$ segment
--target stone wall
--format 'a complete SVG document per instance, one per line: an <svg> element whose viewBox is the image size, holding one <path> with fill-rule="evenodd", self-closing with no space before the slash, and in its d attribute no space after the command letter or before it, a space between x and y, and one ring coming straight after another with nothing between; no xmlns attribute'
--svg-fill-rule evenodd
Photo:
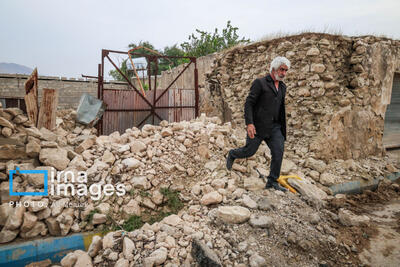
<svg viewBox="0 0 400 267"><path fill-rule="evenodd" d="M59 109L77 108L80 98L83 93L87 93L93 96L97 97L97 81L88 81L55 77L45 76L39 76L38 82L39 88L39 102L42 95L42 89L44 88L59 89ZM7 74L0 74L0 98L23 98L25 94L24 84L28 76L29 75ZM126 83L113 81L113 82L106 83L107 88L114 88L127 89Z"/></svg>
<svg viewBox="0 0 400 267"><path fill-rule="evenodd" d="M400 41L370 36L362 37L349 37L310 33L254 43L246 46L235 47L218 55L212 72L207 75L207 98L210 102L201 108L209 115L217 115L226 121L230 121L238 127L245 127L243 111L244 103L253 79L267 75L270 61L277 56L286 56L291 62L292 66L285 80L288 88L286 98L288 129L288 141L285 149L301 158L305 155L326 160L339 159L364 158L370 155L380 155L383 149L382 142L385 110L390 101L394 72L400 69Z"/></svg>

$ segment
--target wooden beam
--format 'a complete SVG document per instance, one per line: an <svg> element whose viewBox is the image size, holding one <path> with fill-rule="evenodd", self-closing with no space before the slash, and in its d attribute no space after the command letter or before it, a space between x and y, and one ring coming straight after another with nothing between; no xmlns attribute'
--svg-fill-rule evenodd
<svg viewBox="0 0 400 267"><path fill-rule="evenodd" d="M35 126L37 126L38 114L38 77L37 68L35 68L30 76L27 80L24 85L26 94L24 97L27 113L29 120L33 122Z"/></svg>
<svg viewBox="0 0 400 267"><path fill-rule="evenodd" d="M50 130L54 129L56 126L56 114L58 103L58 90L54 89L43 89L43 94L42 101L41 103L39 112L37 128L40 129L44 127Z"/></svg>

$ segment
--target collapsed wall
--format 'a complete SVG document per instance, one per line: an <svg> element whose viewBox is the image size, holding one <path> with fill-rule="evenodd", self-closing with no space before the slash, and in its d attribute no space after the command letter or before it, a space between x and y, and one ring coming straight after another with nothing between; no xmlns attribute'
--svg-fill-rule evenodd
<svg viewBox="0 0 400 267"><path fill-rule="evenodd" d="M204 97L211 100L206 109L208 115L218 115L225 121L230 121L238 127L244 127L243 106L253 79L265 76L269 71L269 63L277 56L286 56L291 62L291 68L285 79L287 86L286 104L288 128L288 141L285 148L300 157L305 155L326 160L339 159L353 159L364 158L370 155L381 155L383 150L382 141L385 111L390 101L394 72L400 70L400 41L370 36L362 37L350 37L310 33L254 43L247 46L239 46L217 55L213 70L207 77L207 93Z"/></svg>

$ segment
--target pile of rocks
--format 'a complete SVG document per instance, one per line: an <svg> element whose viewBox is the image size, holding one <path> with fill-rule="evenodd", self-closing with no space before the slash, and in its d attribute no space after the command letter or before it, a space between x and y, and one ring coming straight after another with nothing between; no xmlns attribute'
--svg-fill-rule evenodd
<svg viewBox="0 0 400 267"><path fill-rule="evenodd" d="M360 216L342 207L336 214L326 208L326 202L333 198L325 196L325 200L275 191L259 190L247 190L239 187L222 202L216 198L210 202L204 203L204 197L193 197L191 203L177 214L171 215L156 223L146 224L139 229L130 232L121 230L107 233L104 237L95 236L87 252L79 250L67 254L61 262L61 266L105 266L192 266L196 263L213 262L213 266L247 266L286 265L311 266L321 264L353 265L357 263L358 244L357 237L343 240L343 227L363 227L371 222L367 215ZM222 194L224 188L214 185ZM343 195L333 199L346 199ZM193 194L198 191L193 188Z"/></svg>
<svg viewBox="0 0 400 267"><path fill-rule="evenodd" d="M31 238L40 234L45 235L49 232L54 235L66 234L70 231L63 228L66 215L60 216L62 208L48 208L52 203L57 201L67 203L69 199L59 199L43 198L39 196L31 197L10 196L9 189L9 173L17 168L21 170L47 170L51 172L65 170L81 149L85 140L91 140L96 137L96 129L88 129L83 125L75 124L74 119L75 112L68 110L60 114L64 117L57 117L57 128L52 131L45 128L38 129L30 122L25 114L17 108L0 109L0 125L1 129L0 148L0 198L1 202L0 211L0 225L2 229L0 233L0 243L10 242L18 235L23 238ZM31 174L13 174L13 192L43 192L44 180L43 175ZM78 224L70 225L75 232L80 231ZM74 129L70 131L64 126L75 125ZM24 202L32 204L28 208L23 206ZM16 202L23 203L20 207ZM69 209L70 214L75 213ZM71 217L66 217L69 222Z"/></svg>
<svg viewBox="0 0 400 267"><path fill-rule="evenodd" d="M18 235L23 238L30 238L40 235L65 235L71 232L89 231L95 229L100 230L114 222L121 225L132 215L141 216L144 211L155 211L169 199L160 192L161 188L175 191L184 189L184 184L178 181L185 181L186 177L199 177L205 173L204 169L195 167L205 158L210 158L211 151L219 150L226 145L224 140L231 129L229 125L217 125L218 118L207 118L203 116L196 122L186 122L171 124L165 121L159 126L146 125L140 130L136 128L129 129L121 136L117 131L109 136L95 137L95 129L84 129L77 127L70 133L63 129L63 124L68 126L70 122L64 120L59 122L56 130L50 131L46 129L39 130L34 127L24 128L17 126L18 130L9 137L13 140L18 136L20 147L14 146L3 153L3 159L9 160L2 165L2 180L7 180L9 172L17 167L21 170L47 170L51 173L57 171L63 171L62 178L69 170L73 173L86 172L88 186L94 183L101 184L113 184L124 183L126 192L124 197L100 195L95 201L88 196L69 195L63 196L54 195L44 196L9 196L9 181L3 181L0 186L1 200L1 223L0 242L10 242ZM20 173L14 174L13 185L13 192L43 192L44 187L43 175ZM22 157L15 157L17 149L21 151ZM19 206L18 203L30 203L29 207ZM29 147L36 147L36 153L31 153ZM16 109L5 109L7 114ZM10 123L10 130L16 127ZM163 212L171 212L164 208ZM3 120L9 122L12 118ZM10 145L4 145L5 149Z"/></svg>
<svg viewBox="0 0 400 267"><path fill-rule="evenodd" d="M27 169L69 171L73 172L86 171L89 184L124 184L126 192L123 196L101 194L97 200L87 196L9 196L9 182L4 181L0 184L2 204L0 208L0 242L5 243L19 238L33 238L40 235L66 235L71 232L102 231L116 227L122 231L108 233L104 238L95 238L89 252L78 251L67 256L61 264L68 267L74 262L87 261L98 266L136 264L178 266L192 263L196 255L191 255L194 240L215 251L215 256L223 266L260 266L268 258L267 253L273 254L280 260L286 256L270 249L277 242L283 247L290 246L297 248L289 255L303 259L306 264L317 264L322 255L309 258L303 255L305 250L312 248L316 250L328 244L333 252L347 250L334 242L336 231L327 224L338 220L338 216L323 208L329 193L328 189L317 181L327 180L323 172L329 170L339 182L345 178L337 165L310 158L302 165L294 158L286 157L282 169L283 174L296 173L304 179L300 189L301 196L264 190L264 183L255 169L266 176L270 157L268 147L264 143L253 157L236 161L230 173L225 168L225 157L228 149L244 145L243 131L232 128L230 123L222 124L218 117L209 118L203 115L195 120L176 123L161 122L159 126L146 125L141 129L128 129L122 134L115 132L108 136L95 137L95 129L85 129L75 125L68 129L68 119L63 120L54 131L25 126L24 136L21 126L14 126L15 131L10 138L16 135L23 141L25 152L29 143L35 142L41 148L30 158L10 159L2 166L3 178L17 166L22 170ZM13 181L14 192L43 192L43 179L32 174L15 174ZM181 210L173 210L166 204L169 200L163 189L169 192L180 191L179 198L185 205ZM149 223L134 231L127 230L126 224L132 217ZM28 206L9 205L10 201L35 203ZM161 221L151 224L147 218L158 215ZM6 119L11 125L14 118ZM360 162L355 161L355 166L362 166ZM166 217L172 211L178 213ZM10 114L11 110L5 109L6 114ZM314 176L306 174L314 171Z"/></svg>

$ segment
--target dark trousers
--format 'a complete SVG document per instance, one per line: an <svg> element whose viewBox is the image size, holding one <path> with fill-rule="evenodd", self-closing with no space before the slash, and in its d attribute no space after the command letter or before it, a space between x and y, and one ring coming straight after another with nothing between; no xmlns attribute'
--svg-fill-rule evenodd
<svg viewBox="0 0 400 267"><path fill-rule="evenodd" d="M252 140L247 134L246 145L243 147L231 150L230 155L234 158L247 158L253 156L257 151L262 141L264 140L268 146L271 152L271 156L270 173L268 177L268 180L276 181L280 175L281 166L283 158L284 148L284 138L281 131L281 124L274 124L270 136L263 139L256 135Z"/></svg>

